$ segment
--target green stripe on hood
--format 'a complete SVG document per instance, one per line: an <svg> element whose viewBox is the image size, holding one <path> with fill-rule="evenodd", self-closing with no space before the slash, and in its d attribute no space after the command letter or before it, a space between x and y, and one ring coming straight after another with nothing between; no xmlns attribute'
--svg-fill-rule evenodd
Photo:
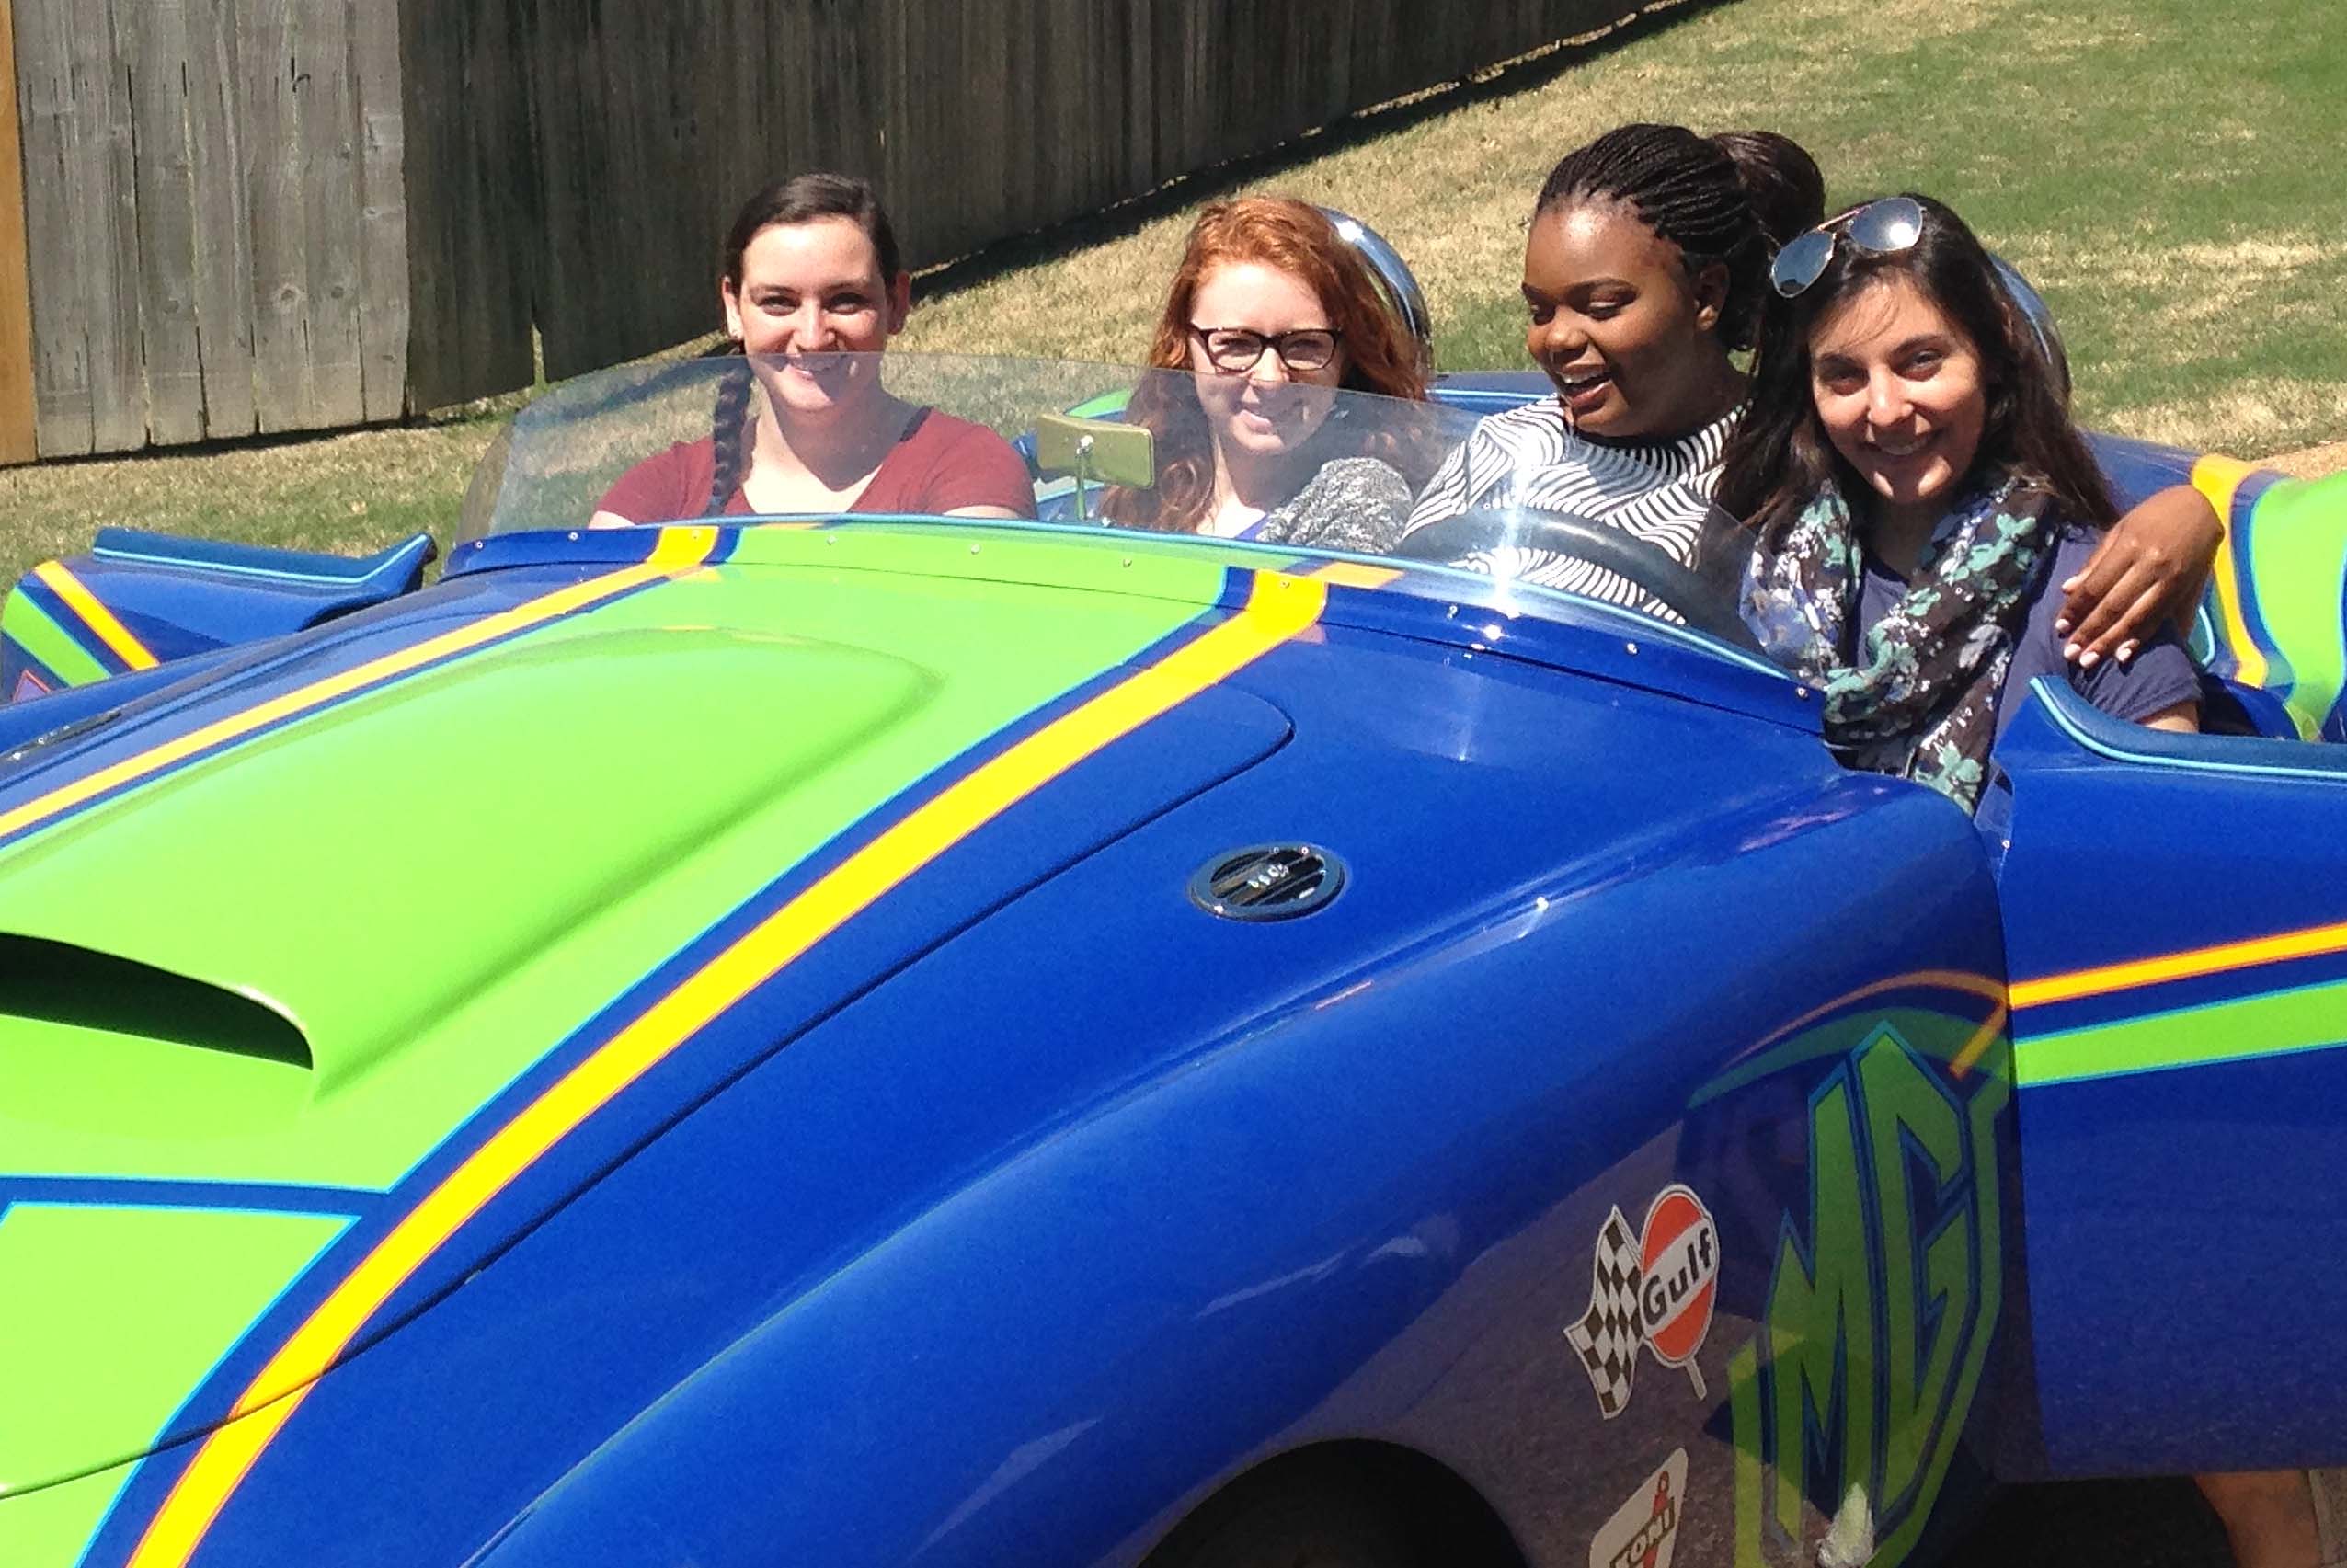
<svg viewBox="0 0 2347 1568"><path fill-rule="evenodd" d="M54 1481L61 1454L101 1464L130 1456L172 1413L243 1332L349 1223L344 1218L193 1209L17 1204L0 1213L0 1279L40 1282L39 1288L0 1291L0 1386L9 1390L13 1419L0 1424L0 1500L21 1487ZM62 1365L56 1359L65 1345L87 1349ZM0 1552L0 1562L28 1561Z"/></svg>
<svg viewBox="0 0 2347 1568"><path fill-rule="evenodd" d="M0 852L0 933L76 944L257 1001L298 1024L309 1052L249 1049L237 1038L164 1039L112 1015L0 1011L0 1168L39 1177L109 1176L388 1187L568 1034L720 918L887 801L1019 719L1142 653L1220 601L1226 576L1218 561L1112 567L1134 591L1108 594L1051 586L1048 552L969 573L967 538L897 540L890 571L876 541L855 567L738 563L704 569L353 700L166 775ZM62 1431L61 1417L132 1331L105 1312L76 1312L105 1295L110 1225L90 1213L76 1242L88 1265L5 1373L13 1413L56 1477L138 1450L259 1310L258 1282L205 1329L200 1352L137 1371L97 1430ZM33 1265L0 1248L0 1287L20 1284Z"/></svg>
<svg viewBox="0 0 2347 1568"><path fill-rule="evenodd" d="M1156 601L950 578L862 577L859 593L830 571L731 567L704 571L401 682L180 770L0 853L0 930L90 947L263 1001L300 1024L315 1059L306 1093L224 1143L215 1125L173 1126L184 1093L107 1108L97 1127L81 1109L99 1097L78 1049L17 1064L0 1114L0 1161L16 1172L387 1186L490 1095L633 979L876 806L1020 716L1120 663L1194 618L1222 589L1219 565L1180 573L1186 596Z"/></svg>
<svg viewBox="0 0 2347 1568"><path fill-rule="evenodd" d="M0 608L0 630L18 643L35 659L63 680L74 685L86 684L107 678L112 671L23 592L12 591Z"/></svg>

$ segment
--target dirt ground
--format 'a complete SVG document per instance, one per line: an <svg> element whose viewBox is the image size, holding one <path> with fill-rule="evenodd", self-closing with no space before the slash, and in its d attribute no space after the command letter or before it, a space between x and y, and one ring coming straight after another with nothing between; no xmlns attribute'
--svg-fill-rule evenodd
<svg viewBox="0 0 2347 1568"><path fill-rule="evenodd" d="M2266 460L2266 465L2297 477L2318 477L2347 469L2347 440L2327 443Z"/></svg>

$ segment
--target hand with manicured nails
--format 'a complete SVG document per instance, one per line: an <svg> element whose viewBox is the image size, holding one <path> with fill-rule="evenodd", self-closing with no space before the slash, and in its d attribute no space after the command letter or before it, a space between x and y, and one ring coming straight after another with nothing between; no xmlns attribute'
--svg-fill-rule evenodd
<svg viewBox="0 0 2347 1568"><path fill-rule="evenodd" d="M2124 662L2162 623L2172 621L2182 633L2198 603L2224 536L2223 525L2206 498L2191 485L2181 485L2157 493L2127 513L2106 534L2082 571L2060 585L2065 597L2055 631L2065 638L2065 657L2088 670L2110 657Z"/></svg>

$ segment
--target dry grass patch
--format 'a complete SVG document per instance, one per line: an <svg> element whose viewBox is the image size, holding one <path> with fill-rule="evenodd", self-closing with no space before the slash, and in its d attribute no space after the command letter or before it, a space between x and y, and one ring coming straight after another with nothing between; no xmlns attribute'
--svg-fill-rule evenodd
<svg viewBox="0 0 2347 1568"><path fill-rule="evenodd" d="M230 538L289 548L357 554L377 549L416 532L434 532L444 539L454 518L452 505L500 427L494 419L477 418L313 438L0 469L0 513L10 520L6 554L21 564L86 550L97 527L123 525L175 533Z"/></svg>
<svg viewBox="0 0 2347 1568"><path fill-rule="evenodd" d="M2111 428L2124 434L2181 446L2246 454L2270 453L2291 444L2292 435L2311 426L2327 430L2347 429L2347 374L2337 380L2317 381L2294 378L2266 378L2230 389L2204 400L2154 403L2127 410L2124 418L2111 421Z"/></svg>
<svg viewBox="0 0 2347 1568"><path fill-rule="evenodd" d="M2268 459L2268 465L2294 477L2313 478L2347 471L2347 441L2338 441Z"/></svg>

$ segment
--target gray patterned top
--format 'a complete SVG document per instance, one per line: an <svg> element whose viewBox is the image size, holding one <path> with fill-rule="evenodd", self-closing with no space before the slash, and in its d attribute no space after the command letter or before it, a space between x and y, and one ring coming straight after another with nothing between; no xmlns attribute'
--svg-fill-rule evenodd
<svg viewBox="0 0 2347 1568"><path fill-rule="evenodd" d="M1249 537L1262 543L1371 554L1388 554L1403 533L1411 509L1412 488L1393 466L1372 457L1345 457L1327 462L1296 497L1268 513Z"/></svg>

